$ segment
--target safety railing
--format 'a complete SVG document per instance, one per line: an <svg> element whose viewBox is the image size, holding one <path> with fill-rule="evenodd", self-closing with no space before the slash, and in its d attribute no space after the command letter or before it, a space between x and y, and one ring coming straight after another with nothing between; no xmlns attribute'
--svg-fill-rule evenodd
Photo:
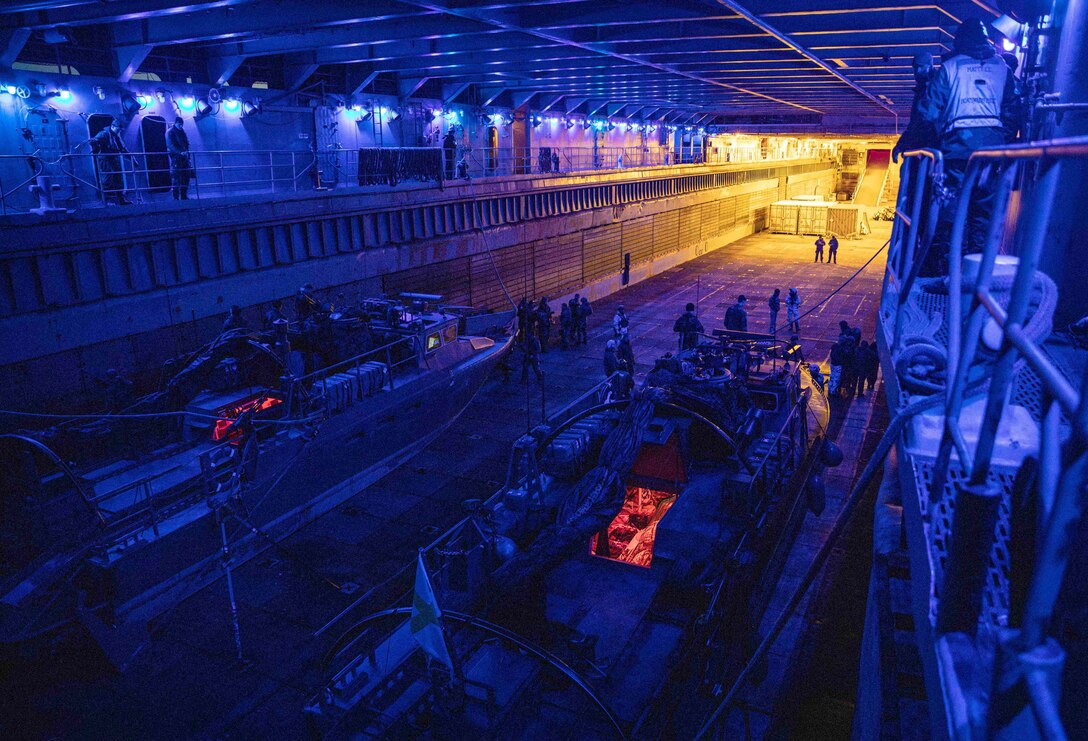
<svg viewBox="0 0 1088 741"><path fill-rule="evenodd" d="M46 160L36 155L0 155L0 215L33 211L70 210L128 202L143 203L174 198L199 200L241 194L297 192L321 187L316 154L311 151L272 150L212 150L192 152L184 159L172 158L165 152L73 153Z"/></svg>
<svg viewBox="0 0 1088 741"><path fill-rule="evenodd" d="M981 617L980 594L987 580L988 558L996 540L995 526L1010 494L999 486L994 459L999 430L1020 374L1029 371L1039 381L1038 461L1034 478L1038 511L1024 521L1012 521L1012 530L1033 520L1037 545L1032 561L1016 566L1030 577L1024 597L1009 612L1020 617L998 634L992 688L982 688L1000 708L990 708L989 717L1005 725L987 730L992 734L1013 733L1016 718L1028 713L1047 737L1066 737L1056 708L1065 649L1047 634L1084 509L1082 493L1088 481L1088 373L1072 384L1042 347L1049 318L1040 323L1035 315L1046 310L1037 296L1039 283L1050 284L1037 273L1062 169L1088 158L1088 136L981 150L971 156L955 203L948 238L946 342L933 340L948 353L943 386L934 390L944 403L941 433L928 484L931 503L941 497L949 480L955 482L951 541L936 609L936 634L967 634L974 650L986 654L973 640ZM933 265L934 234L941 197L941 162L938 153L924 151L907 153L890 250L882 313L893 361L910 346L903 329L905 314L918 314L922 296L915 282L922 264ZM936 652L947 695L950 728L965 729L974 725L958 691L948 694L947 688L972 681L956 674L958 644L942 641ZM980 254L965 257L967 241L978 250L978 233L968 240L969 215L980 188L994 200ZM983 393L982 420L969 430L975 444L969 445L963 414L967 398ZM1025 203L1012 235L1004 234L1014 189L1023 182ZM1014 259L1000 255L1007 244L1018 245ZM958 468L955 478L950 472L955 452ZM998 295L998 285L1009 287L1007 295ZM1019 683L1025 692L1007 690Z"/></svg>
<svg viewBox="0 0 1088 741"><path fill-rule="evenodd" d="M416 147L308 150L215 150L190 152L187 158L172 158L167 152L71 153L48 160L37 155L0 155L0 215L33 212L68 211L105 206L109 203L144 203L168 201L172 198L200 200L234 195L312 191L361 186L393 186L420 182L436 184L484 178L529 175L552 177L583 173L681 165L722 165L738 163L773 162L812 157L829 158L826 153L740 152L722 148L669 150L661 147L583 147L473 148L460 146L452 150L439 147Z"/></svg>
<svg viewBox="0 0 1088 741"><path fill-rule="evenodd" d="M380 361L384 363L383 387L387 386L390 391L396 388L396 371L410 364L415 367L426 363L426 355L422 345L422 341L418 335L408 335L340 362L294 379L289 388L287 409L293 414L296 395L302 390L321 389L322 399L328 400L328 381L331 376L350 371L357 376L362 365L369 362Z"/></svg>

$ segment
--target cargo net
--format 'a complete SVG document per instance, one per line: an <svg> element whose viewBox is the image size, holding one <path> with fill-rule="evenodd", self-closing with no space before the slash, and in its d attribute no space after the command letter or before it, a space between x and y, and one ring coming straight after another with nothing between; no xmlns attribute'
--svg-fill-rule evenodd
<svg viewBox="0 0 1088 741"><path fill-rule="evenodd" d="M912 466L919 504L925 525L932 567L930 619L935 622L937 605L942 595L943 578L949 555L950 537L954 519L956 489L967 482L961 467L954 463L950 465L945 486L936 500L931 502L929 494L932 484L932 461L911 455ZM1009 607L1010 556L1009 552L1010 524L1010 505L1014 473L1006 471L990 472L990 483L999 487L1002 493L995 533L994 543L991 550L983 593L980 621L1003 626L1007 624Z"/></svg>

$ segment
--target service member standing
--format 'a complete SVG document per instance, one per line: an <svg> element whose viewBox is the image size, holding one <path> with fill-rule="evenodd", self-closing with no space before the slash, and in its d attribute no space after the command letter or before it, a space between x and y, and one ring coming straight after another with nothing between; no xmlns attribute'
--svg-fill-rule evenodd
<svg viewBox="0 0 1088 741"><path fill-rule="evenodd" d="M166 135L166 143L169 159L171 182L171 192L174 200L188 200L188 186L193 173L189 142L182 117L178 116Z"/></svg>
<svg viewBox="0 0 1088 741"><path fill-rule="evenodd" d="M129 153L122 140L120 122L114 117L109 125L92 138L91 143L101 181L101 186L105 202L120 205L132 205L124 196L124 175L121 157Z"/></svg>

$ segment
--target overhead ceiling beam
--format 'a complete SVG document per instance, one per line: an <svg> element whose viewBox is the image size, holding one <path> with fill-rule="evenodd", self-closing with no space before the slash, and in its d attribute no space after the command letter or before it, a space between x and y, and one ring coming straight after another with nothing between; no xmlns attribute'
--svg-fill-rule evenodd
<svg viewBox="0 0 1088 741"><path fill-rule="evenodd" d="M245 57L241 56L229 56L225 57L213 57L208 59L207 63L209 78L215 86L221 86L227 83L230 78L245 61Z"/></svg>
<svg viewBox="0 0 1088 741"><path fill-rule="evenodd" d="M541 112L545 112L557 105L561 101L564 99L565 95L559 94L561 95L554 95L548 96L547 101L539 110Z"/></svg>
<svg viewBox="0 0 1088 741"><path fill-rule="evenodd" d="M112 23L124 20L137 20L166 15L177 15L178 0L115 0L105 2L97 1L77 3L36 2L8 3L0 7L0 27L37 29L59 26L69 26ZM187 0L186 9L191 12L204 11L245 4L253 0Z"/></svg>
<svg viewBox="0 0 1088 741"><path fill-rule="evenodd" d="M375 71L371 71L364 77L360 81L354 88L352 92L353 97L364 94L366 88L370 86L377 78L382 73Z"/></svg>
<svg viewBox="0 0 1088 741"><path fill-rule="evenodd" d="M114 47L114 54L117 65L119 81L125 83L129 82L153 48L147 45L136 45L137 46Z"/></svg>
<svg viewBox="0 0 1088 741"><path fill-rule="evenodd" d="M514 68L531 66L556 67L568 62L590 62L601 65L601 57L573 54L563 47L538 49L508 49L500 51L469 49L452 52L429 53L420 51L414 54L389 56L373 53L370 47L317 49L314 56L322 64L342 64L367 63L378 69L388 70L409 69L440 70L468 66L484 67L493 72L499 72Z"/></svg>
<svg viewBox="0 0 1088 741"><path fill-rule="evenodd" d="M851 88L893 115L897 115L895 110L839 72L834 66L829 64L796 41L788 35L779 31L761 18L751 13L735 0L714 0L720 5L742 16L750 23L776 39L819 66Z"/></svg>
<svg viewBox="0 0 1088 741"><path fill-rule="evenodd" d="M616 59L658 69L679 76L697 80L713 86L737 91L786 106L815 113L822 112L817 109L786 100L780 99L728 83L706 79L694 74L677 70L614 51L597 49L590 45L573 41L558 34L512 22L499 20L483 15L481 11L465 8L456 8L429 0L399 0L404 3L421 9L447 13L458 16L473 18L507 30L518 31L544 39L561 43ZM644 6L633 5L629 7L632 12ZM615 17L614 11L610 10L613 20Z"/></svg>
<svg viewBox="0 0 1088 741"><path fill-rule="evenodd" d="M471 86L472 82L461 82L442 86L442 92L443 104L447 106L451 104L466 90Z"/></svg>
<svg viewBox="0 0 1088 741"><path fill-rule="evenodd" d="M328 26L368 23L395 18L423 17L427 15L390 0L339 0L335 2L288 3L259 0L233 7L197 8L198 12L188 12L154 16L143 20L114 22L111 29L118 43L164 45L225 40L234 41L263 34L297 32L302 27L313 29Z"/></svg>
<svg viewBox="0 0 1088 741"><path fill-rule="evenodd" d="M30 29L20 28L13 29L4 29L0 30L0 68L10 68L14 63L31 35Z"/></svg>
<svg viewBox="0 0 1088 741"><path fill-rule="evenodd" d="M408 99L427 83L430 78L423 75L422 77L408 78L398 80L398 97L402 100Z"/></svg>
<svg viewBox="0 0 1088 741"><path fill-rule="evenodd" d="M284 76L284 85L286 90L294 90L300 87L318 70L320 65L316 61L299 60L297 63L285 65L283 72Z"/></svg>
<svg viewBox="0 0 1088 741"><path fill-rule="evenodd" d="M305 50L374 46L377 54L379 47L398 48L398 42L403 42L403 53L408 54L424 51L439 51L434 42L460 40L474 48L498 45L507 33L470 19L429 14L424 16L402 17L359 22L335 26L315 28L290 33L274 34L252 38L214 39L204 42L214 54L257 56L292 53ZM381 49L385 56L395 54Z"/></svg>
<svg viewBox="0 0 1088 741"><path fill-rule="evenodd" d="M506 86L483 86L479 89L480 95L480 105L485 107L491 105L506 90Z"/></svg>
<svg viewBox="0 0 1088 741"><path fill-rule="evenodd" d="M517 109L522 107L525 105L537 94L536 91L517 92L512 96L513 108Z"/></svg>

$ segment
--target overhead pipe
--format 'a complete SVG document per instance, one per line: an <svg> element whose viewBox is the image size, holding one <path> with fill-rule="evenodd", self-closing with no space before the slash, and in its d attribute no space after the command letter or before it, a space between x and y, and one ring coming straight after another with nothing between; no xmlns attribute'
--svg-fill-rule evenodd
<svg viewBox="0 0 1088 741"><path fill-rule="evenodd" d="M745 8L738 2L734 0L716 0L718 4L733 11L755 26L784 44L838 79L854 90L886 110L898 119L898 115L895 110L854 82L842 74L832 66L784 33L778 30Z"/></svg>

